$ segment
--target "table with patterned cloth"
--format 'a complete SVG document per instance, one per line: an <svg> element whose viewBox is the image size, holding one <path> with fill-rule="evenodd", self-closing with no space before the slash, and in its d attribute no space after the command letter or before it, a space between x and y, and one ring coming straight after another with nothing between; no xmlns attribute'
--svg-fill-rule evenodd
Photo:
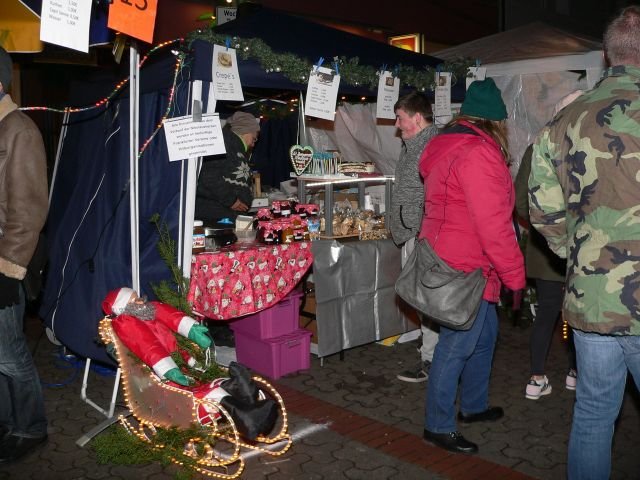
<svg viewBox="0 0 640 480"><path fill-rule="evenodd" d="M230 320L240 316L254 313L274 305L286 296L302 278L313 262L310 242L294 242L289 244L269 245L258 243L237 243L213 252L200 253L192 257L190 286L188 297L194 312L215 320Z"/></svg>

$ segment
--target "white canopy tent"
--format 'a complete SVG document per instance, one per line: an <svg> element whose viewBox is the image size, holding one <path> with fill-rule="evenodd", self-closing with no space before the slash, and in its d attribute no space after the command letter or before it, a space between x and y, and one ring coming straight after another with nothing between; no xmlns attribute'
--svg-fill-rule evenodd
<svg viewBox="0 0 640 480"><path fill-rule="evenodd" d="M509 113L508 125L509 129L510 152L513 162L514 174L519 166L521 156L540 130L551 118L554 107L561 98L578 89L585 90L592 88L599 79L604 69L604 61L600 42L563 31L540 22L536 22L434 53L433 55L444 60L452 60L458 57L477 59L486 70L486 75L493 78L501 90Z"/></svg>

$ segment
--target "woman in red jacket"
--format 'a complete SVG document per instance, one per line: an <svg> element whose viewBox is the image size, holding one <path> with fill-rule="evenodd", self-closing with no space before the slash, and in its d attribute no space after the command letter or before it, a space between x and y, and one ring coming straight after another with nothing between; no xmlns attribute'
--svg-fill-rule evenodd
<svg viewBox="0 0 640 480"><path fill-rule="evenodd" d="M425 210L420 234L451 267L467 272L482 268L487 281L480 309L471 329L466 331L451 330L441 326L440 339L435 351L427 387L426 413L424 439L450 451L470 454L478 451L477 445L465 439L456 429L455 402L460 384L460 409L458 420L464 424L483 421L495 421L503 416L502 408L488 406L488 386L498 326L495 304L499 298L501 284L514 291L525 287L525 276L523 258L516 239L512 219L515 198L513 183L506 161L507 144L505 122L507 111L499 90L492 78L471 83L461 108L461 114L446 126L441 133L430 142L422 155L419 168L425 185Z"/></svg>

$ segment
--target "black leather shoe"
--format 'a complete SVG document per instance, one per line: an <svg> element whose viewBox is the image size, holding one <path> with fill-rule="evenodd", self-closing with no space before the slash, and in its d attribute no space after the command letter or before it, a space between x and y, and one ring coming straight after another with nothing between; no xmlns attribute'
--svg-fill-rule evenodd
<svg viewBox="0 0 640 480"><path fill-rule="evenodd" d="M441 448L455 453L472 454L476 453L479 450L477 445L467 440L457 431L446 433L434 433L424 429L423 438L427 441Z"/></svg>
<svg viewBox="0 0 640 480"><path fill-rule="evenodd" d="M33 451L39 446L47 441L48 437L47 435L39 437L20 437L10 434L9 434L4 437L0 446L0 464L4 463L8 463L19 459Z"/></svg>
<svg viewBox="0 0 640 480"><path fill-rule="evenodd" d="M500 407L489 407L488 409L482 412L477 413L473 414L462 414L462 411L458 415L458 420L463 424L469 424L477 422L492 421L496 421L504 416L504 410Z"/></svg>

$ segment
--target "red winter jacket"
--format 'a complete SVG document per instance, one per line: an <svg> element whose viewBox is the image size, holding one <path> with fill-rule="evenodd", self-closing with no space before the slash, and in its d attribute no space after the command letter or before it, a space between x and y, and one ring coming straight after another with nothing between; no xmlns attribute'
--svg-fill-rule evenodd
<svg viewBox="0 0 640 480"><path fill-rule="evenodd" d="M419 238L426 238L438 255L452 267L467 272L481 268L488 279L483 298L491 302L498 302L501 282L509 289L517 290L525 287L525 275L523 257L516 240L512 219L515 197L512 179L499 147L492 138L469 122L461 121L458 125L444 131L430 142L421 156L419 167L425 186L425 210Z"/></svg>

